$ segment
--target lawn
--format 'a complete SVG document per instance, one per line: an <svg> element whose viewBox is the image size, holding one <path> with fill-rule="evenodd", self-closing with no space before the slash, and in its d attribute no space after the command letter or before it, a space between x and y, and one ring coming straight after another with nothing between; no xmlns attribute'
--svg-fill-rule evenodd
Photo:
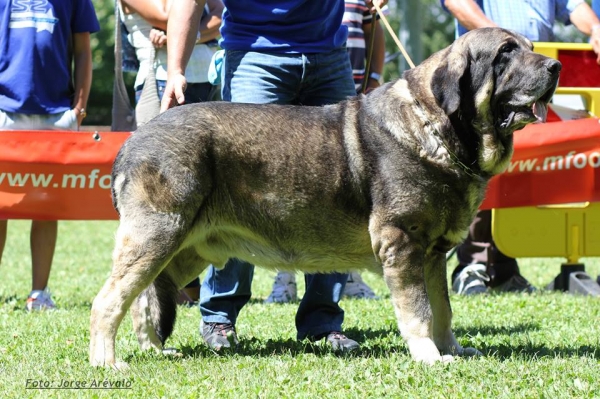
<svg viewBox="0 0 600 399"><path fill-rule="evenodd" d="M127 371L95 369L88 366L89 316L91 302L108 275L116 222L60 222L59 239L50 285L59 309L53 312L30 314L24 311L24 303L30 289L29 222L9 221L8 240L1 265L0 304L0 398L50 397L221 398L578 398L600 398L600 299L543 291L531 295L513 294L467 297L451 296L454 313L454 330L461 344L478 348L486 356L429 367L412 362L398 333L388 291L379 277L367 273L364 278L383 299L376 301L344 300L341 305L346 311L345 332L363 344L357 354L338 357L321 345L312 345L295 341L294 315L297 304L265 305L261 302L268 295L273 273L257 269L254 284L254 301L243 310L237 327L242 341L236 353L217 355L206 349L198 335L199 310L180 307L175 332L166 345L180 349L182 356L172 357L140 352L128 316L123 323L117 338L117 355L131 365ZM557 274L562 259L522 259L522 272L536 286L543 287ZM600 259L584 259L588 273L595 279L600 272ZM63 383L71 388L85 385L85 389L55 389Z"/></svg>

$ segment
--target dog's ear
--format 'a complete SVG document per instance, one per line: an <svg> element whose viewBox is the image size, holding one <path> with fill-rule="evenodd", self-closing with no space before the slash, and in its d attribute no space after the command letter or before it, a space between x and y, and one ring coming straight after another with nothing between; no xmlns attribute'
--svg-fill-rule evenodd
<svg viewBox="0 0 600 399"><path fill-rule="evenodd" d="M468 52L464 49L455 49L451 48L441 65L437 67L433 73L431 81L431 90L439 106L444 110L447 115L450 115L457 111L460 106L461 98L461 90L460 83L462 78L468 71Z"/></svg>

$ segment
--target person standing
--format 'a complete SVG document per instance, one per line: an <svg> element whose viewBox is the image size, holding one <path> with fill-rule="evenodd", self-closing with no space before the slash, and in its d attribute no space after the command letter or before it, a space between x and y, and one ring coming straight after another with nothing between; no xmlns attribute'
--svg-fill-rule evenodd
<svg viewBox="0 0 600 399"><path fill-rule="evenodd" d="M558 21L565 24L572 23L582 32L590 36L590 41L596 54L600 54L600 22L588 4L582 0L442 0L442 4L456 19L457 37L472 29L497 26L516 31L532 41L554 42L553 26ZM452 273L452 288L456 293L468 295L487 292L488 288L501 292L531 292L536 289L520 274L517 260L504 254L496 247L491 234L491 210L478 211L470 227L467 239L457 249L458 265Z"/></svg>
<svg viewBox="0 0 600 399"><path fill-rule="evenodd" d="M90 34L99 30L99 24L91 0L64 0L20 1L0 0L0 129L51 129L78 130L85 116L92 78L92 60L90 44ZM47 287L57 238L57 221L33 220L30 235L32 263L32 289L26 301L26 309L30 311L56 308ZM0 259L6 242L7 221L3 219L0 223Z"/></svg>
<svg viewBox="0 0 600 399"><path fill-rule="evenodd" d="M127 38L129 43L135 50L138 65L139 65L134 85L136 100L140 97L151 61L149 58L151 45L156 48L156 54L153 67L154 67L159 98L161 99L166 84L167 74L167 38L166 33L169 9L172 1L126 0L120 0L119 5L121 18L127 31ZM223 6L221 0L207 0L200 22L197 39L194 45L189 66L186 70L186 78L188 85L186 92L188 103L208 101L214 93L215 87L208 82L208 70L211 59L216 49Z"/></svg>
<svg viewBox="0 0 600 399"><path fill-rule="evenodd" d="M221 46L225 51L221 75L223 100L233 102L291 104L318 106L335 103L355 94L351 68L344 44L347 38L347 27L341 24L344 11L344 0L326 0L318 2L307 0L290 0L276 5L264 0L232 1L226 0L221 31ZM217 270L211 266L202 285L200 306L203 319L202 336L209 346L216 350L238 343L235 325L239 312L250 298L253 265L237 259L230 259L223 270ZM324 340L335 350L350 351L358 348L358 343L344 335L341 330L344 314L338 303L347 279L347 273L305 275L306 291L296 314L297 339ZM205 5L203 0L182 0L173 4L168 27L168 78L162 103L162 110L185 102L186 80L184 74L194 37L200 10ZM383 6L384 0L376 0Z"/></svg>
<svg viewBox="0 0 600 399"><path fill-rule="evenodd" d="M342 23L348 27L348 38L346 46L352 69L353 77L357 94L362 93L366 69L366 60L370 51L371 35L375 34L372 57L366 87L366 92L379 87L385 59L385 36L381 24L373 24L373 16L364 0L345 0L345 9ZM297 286L295 272L279 271L273 283L271 292L264 303L285 303L297 300ZM374 292L363 280L361 274L357 271L353 271L348 274L348 278L342 295L345 297L361 299L378 299Z"/></svg>
<svg viewBox="0 0 600 399"><path fill-rule="evenodd" d="M154 1L144 0L120 0L118 4L120 17L127 31L127 42L135 51L135 59L133 63L138 65L134 86L136 103L140 100L149 67L154 68L159 102L162 98L167 78L167 38L166 31L171 0ZM200 22L198 34L185 75L188 84L186 90L187 103L210 101L216 92L217 87L208 82L208 72L210 63L217 46L217 41L223 8L222 0L207 0ZM200 283L197 277L179 292L178 304L193 306L199 300ZM155 60L150 60L150 46L156 47Z"/></svg>

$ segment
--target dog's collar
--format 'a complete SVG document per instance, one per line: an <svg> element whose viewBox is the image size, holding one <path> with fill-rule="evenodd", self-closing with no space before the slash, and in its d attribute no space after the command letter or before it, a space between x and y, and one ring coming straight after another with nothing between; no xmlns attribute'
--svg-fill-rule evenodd
<svg viewBox="0 0 600 399"><path fill-rule="evenodd" d="M419 101L415 99L416 105L420 108L424 115L423 115L426 119L426 125L429 125L432 129L434 134L440 143L444 148L447 152L449 157L453 164L454 164L461 169L468 175L471 177L476 177L480 178L484 177L483 173L477 173L470 167L461 161L459 157L452 151L446 143L442 136L439 132L436 126L432 123L429 120L426 116L425 110Z"/></svg>

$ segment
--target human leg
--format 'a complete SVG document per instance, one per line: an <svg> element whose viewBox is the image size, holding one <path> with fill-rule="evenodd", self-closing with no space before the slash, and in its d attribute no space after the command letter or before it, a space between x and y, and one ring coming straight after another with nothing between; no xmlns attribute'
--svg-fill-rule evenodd
<svg viewBox="0 0 600 399"><path fill-rule="evenodd" d="M242 308L249 300L251 296L251 284L253 277L254 266L249 263L233 258L228 261L223 269L217 269L211 265L208 269L200 291L200 309L202 316L201 334L210 348L217 350L237 344L237 338L235 328L237 317Z"/></svg>
<svg viewBox="0 0 600 399"><path fill-rule="evenodd" d="M32 262L32 289L26 301L26 309L30 311L52 309L56 307L47 288L51 269L54 252L57 239L57 221L32 221L30 237L30 243Z"/></svg>
<svg viewBox="0 0 600 399"><path fill-rule="evenodd" d="M32 263L32 290L43 290L47 287L57 238L57 221L32 221L30 239Z"/></svg>
<svg viewBox="0 0 600 399"><path fill-rule="evenodd" d="M7 234L7 220L0 220L0 264L2 259L3 251L5 246Z"/></svg>
<svg viewBox="0 0 600 399"><path fill-rule="evenodd" d="M464 294L473 294L485 292L487 287L495 288L499 287L503 291L532 291L533 287L521 276L517 260L504 254L498 249L493 240L491 230L491 210L478 211L478 213L469 228L469 234L467 238L457 249L457 256L459 264L452 273L453 291Z"/></svg>
<svg viewBox="0 0 600 399"><path fill-rule="evenodd" d="M328 343L336 350L348 351L358 348L358 343L341 334L344 312L339 305L340 298L348 279L348 274L334 273L336 274L323 274L305 275L306 292L300 304L296 317L296 325L298 332L298 339L309 338L315 339L326 338ZM346 49L340 48L327 53L303 55L303 75L297 102L303 105L320 106L339 102L356 94L352 77L352 71Z"/></svg>
<svg viewBox="0 0 600 399"><path fill-rule="evenodd" d="M342 325L344 317L344 311L339 305L341 294L348 278L348 274L336 273L330 274L305 274L306 291L302 299L296 315L297 339L301 340L307 338L314 342L323 339L336 351L347 352L357 349L360 344L342 334Z"/></svg>

